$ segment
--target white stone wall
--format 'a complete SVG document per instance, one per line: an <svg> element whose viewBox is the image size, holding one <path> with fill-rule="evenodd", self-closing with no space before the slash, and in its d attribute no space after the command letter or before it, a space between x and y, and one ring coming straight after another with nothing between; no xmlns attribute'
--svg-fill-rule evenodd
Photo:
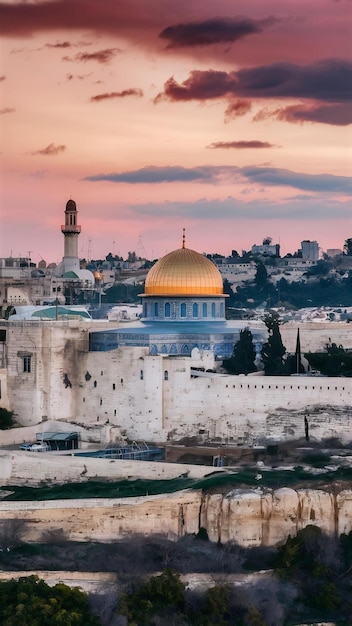
<svg viewBox="0 0 352 626"><path fill-rule="evenodd" d="M8 395L7 384L7 370L5 369L0 369L0 407L5 409L10 410L10 404Z"/></svg>
<svg viewBox="0 0 352 626"><path fill-rule="evenodd" d="M280 326L280 331L283 342L288 352L295 352L298 327L300 331L300 340L302 353L312 351L324 350L327 343L332 342L342 346L346 349L352 349L352 324L345 322L337 322L333 323L325 322L288 322Z"/></svg>
<svg viewBox="0 0 352 626"><path fill-rule="evenodd" d="M233 376L202 372L199 376L190 368L202 365L202 354L198 352L192 357L150 356L147 348L122 348L105 352L88 352L89 325L70 322L32 322L7 325L7 382L10 407L21 424L28 426L48 420L64 420L74 424L101 426L105 424L115 425L131 439L153 441L159 441L197 435L234 441L252 442L262 438L294 438L304 436L304 415L308 418L311 436L317 439L338 435L345 441L352 440L352 378L297 377ZM307 338L316 345L327 340L324 333L329 332L328 338L349 347L351 325L330 324L328 329L319 328L308 333L304 325L301 331L301 345L304 352ZM282 325L284 341L289 349L294 349L297 327ZM32 354L32 366L30 374L23 372L23 354ZM208 352L204 358L205 369L212 369Z"/></svg>

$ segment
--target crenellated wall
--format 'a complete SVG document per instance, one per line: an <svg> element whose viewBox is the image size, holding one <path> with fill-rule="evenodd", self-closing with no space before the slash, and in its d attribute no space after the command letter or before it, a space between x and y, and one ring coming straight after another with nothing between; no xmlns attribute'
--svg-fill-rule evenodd
<svg viewBox="0 0 352 626"><path fill-rule="evenodd" d="M90 324L43 322L29 322L21 324L9 324L7 328L7 383L9 404L21 425L28 426L51 420L57 420L99 427L103 424L114 425L130 439L152 441L178 440L186 435L237 442L253 443L261 439L285 439L305 437L305 417L308 421L310 437L318 440L329 437L339 437L345 442L352 440L352 378L329 378L313 376L266 377L258 373L247 376L233 376L212 372L218 368L211 351L194 350L191 357L186 356L150 355L147 347L124 347L104 352L89 352L88 339ZM314 344L331 339L348 347L350 324L333 324L327 325L309 324L301 329L301 346L305 349L308 331L315 337ZM289 346L294 343L297 329L284 324L281 332L286 332ZM23 357L31 354L31 372L23 372ZM307 326L319 327L310 331ZM205 370L197 373L197 367Z"/></svg>

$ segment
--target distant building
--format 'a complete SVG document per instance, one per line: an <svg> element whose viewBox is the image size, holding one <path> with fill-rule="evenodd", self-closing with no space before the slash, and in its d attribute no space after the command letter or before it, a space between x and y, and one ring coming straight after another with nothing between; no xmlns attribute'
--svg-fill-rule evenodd
<svg viewBox="0 0 352 626"><path fill-rule="evenodd" d="M319 245L317 241L316 241L305 240L301 242L302 260L318 261L319 257Z"/></svg>
<svg viewBox="0 0 352 626"><path fill-rule="evenodd" d="M328 257L332 257L339 256L343 254L343 251L340 249L327 249L326 253Z"/></svg>
<svg viewBox="0 0 352 626"><path fill-rule="evenodd" d="M278 244L264 243L261 245L253 245L251 249L252 254L254 255L258 255L268 257L280 257L280 245Z"/></svg>

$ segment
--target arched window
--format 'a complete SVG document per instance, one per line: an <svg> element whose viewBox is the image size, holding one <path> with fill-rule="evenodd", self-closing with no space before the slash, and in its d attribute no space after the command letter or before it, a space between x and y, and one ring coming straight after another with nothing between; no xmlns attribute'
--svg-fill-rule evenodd
<svg viewBox="0 0 352 626"><path fill-rule="evenodd" d="M224 316L224 304L222 301L220 304L220 317L223 318Z"/></svg>
<svg viewBox="0 0 352 626"><path fill-rule="evenodd" d="M164 309L164 314L165 318L169 318L171 314L171 310L170 303L166 301Z"/></svg>
<svg viewBox="0 0 352 626"><path fill-rule="evenodd" d="M147 305L144 301L143 306L143 317L146 317L147 315Z"/></svg>
<svg viewBox="0 0 352 626"><path fill-rule="evenodd" d="M186 316L186 305L185 303L181 303L180 310L180 314L181 318L185 318Z"/></svg>
<svg viewBox="0 0 352 626"><path fill-rule="evenodd" d="M143 380L144 378L144 374L143 370L140 370L140 380Z"/></svg>
<svg viewBox="0 0 352 626"><path fill-rule="evenodd" d="M181 353L186 355L190 354L190 350L188 345L187 344L183 344L181 349Z"/></svg>
<svg viewBox="0 0 352 626"><path fill-rule="evenodd" d="M193 318L197 318L198 316L198 305L197 303L193 303L192 311L193 317Z"/></svg>
<svg viewBox="0 0 352 626"><path fill-rule="evenodd" d="M211 314L214 319L216 316L216 309L214 301L211 306Z"/></svg>
<svg viewBox="0 0 352 626"><path fill-rule="evenodd" d="M159 315L159 306L158 302L155 302L154 305L154 317L158 317Z"/></svg>
<svg viewBox="0 0 352 626"><path fill-rule="evenodd" d="M166 382L169 378L169 375L167 370L165 370L164 373L164 379Z"/></svg>
<svg viewBox="0 0 352 626"><path fill-rule="evenodd" d="M163 354L167 354L168 353L167 346L164 344L163 344L161 349L161 353Z"/></svg>
<svg viewBox="0 0 352 626"><path fill-rule="evenodd" d="M207 316L207 303L204 302L202 306L202 314L203 318L206 318Z"/></svg>

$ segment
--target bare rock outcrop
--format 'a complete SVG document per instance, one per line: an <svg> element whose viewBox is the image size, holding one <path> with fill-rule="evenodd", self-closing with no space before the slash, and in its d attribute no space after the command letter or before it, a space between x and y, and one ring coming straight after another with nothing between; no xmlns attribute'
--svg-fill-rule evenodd
<svg viewBox="0 0 352 626"><path fill-rule="evenodd" d="M200 518L201 524L207 531L210 540L225 543L231 540L245 547L277 545L284 542L289 535L293 536L301 529L310 524L316 525L329 534L335 534L348 533L352 528L352 490L344 490L337 494L320 490L283 488L273 491L258 488L254 490L235 490L224 496L217 494L207 496L203 499Z"/></svg>

